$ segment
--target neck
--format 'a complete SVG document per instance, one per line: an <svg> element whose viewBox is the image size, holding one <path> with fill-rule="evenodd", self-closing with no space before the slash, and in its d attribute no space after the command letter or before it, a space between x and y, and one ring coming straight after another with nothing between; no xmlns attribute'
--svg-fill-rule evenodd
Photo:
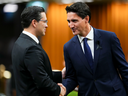
<svg viewBox="0 0 128 96"><path fill-rule="evenodd" d="M83 33L83 37L86 37L91 30L91 25L89 23L86 27L84 32Z"/></svg>
<svg viewBox="0 0 128 96"><path fill-rule="evenodd" d="M28 28L24 28L24 31L26 31L32 34L37 37L35 33L35 32Z"/></svg>

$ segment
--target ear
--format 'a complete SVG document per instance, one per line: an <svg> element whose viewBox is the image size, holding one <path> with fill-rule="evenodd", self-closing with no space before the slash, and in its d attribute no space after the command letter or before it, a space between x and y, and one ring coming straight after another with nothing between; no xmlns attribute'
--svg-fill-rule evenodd
<svg viewBox="0 0 128 96"><path fill-rule="evenodd" d="M85 18L85 23L89 23L89 17L88 14Z"/></svg>
<svg viewBox="0 0 128 96"><path fill-rule="evenodd" d="M33 18L32 22L31 22L33 27L36 28L38 22L34 19Z"/></svg>

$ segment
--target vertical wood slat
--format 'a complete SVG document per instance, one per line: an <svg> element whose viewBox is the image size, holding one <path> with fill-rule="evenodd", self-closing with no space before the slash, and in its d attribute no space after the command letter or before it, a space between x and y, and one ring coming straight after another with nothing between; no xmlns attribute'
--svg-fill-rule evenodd
<svg viewBox="0 0 128 96"><path fill-rule="evenodd" d="M68 26L65 8L68 5L64 5L53 3L52 3L50 4L49 5L47 13L48 25L48 27L46 33L46 35L42 37L41 41L42 43L42 45L44 49L47 53L51 62L52 69L56 70L60 70L64 67L63 63L64 59L63 52L63 47L66 42L72 37L73 37L73 36Z"/></svg>

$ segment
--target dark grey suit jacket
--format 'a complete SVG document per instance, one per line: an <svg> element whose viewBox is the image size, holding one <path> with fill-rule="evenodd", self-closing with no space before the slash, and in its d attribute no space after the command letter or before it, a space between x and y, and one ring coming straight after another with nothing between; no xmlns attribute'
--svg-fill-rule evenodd
<svg viewBox="0 0 128 96"><path fill-rule="evenodd" d="M41 45L38 44L32 39L28 36L22 33L21 34L17 40L16 41L13 48L12 53L12 61L14 73L16 84L16 92L17 96L59 96L60 92L60 87L55 83L63 81L62 80L62 77L61 72L58 72L53 74L50 63L49 59L46 53L41 46Z"/></svg>

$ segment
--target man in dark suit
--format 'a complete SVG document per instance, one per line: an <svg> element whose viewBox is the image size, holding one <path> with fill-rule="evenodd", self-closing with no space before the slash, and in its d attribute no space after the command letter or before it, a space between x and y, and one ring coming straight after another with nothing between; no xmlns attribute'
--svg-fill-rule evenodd
<svg viewBox="0 0 128 96"><path fill-rule="evenodd" d="M53 73L51 67L49 59L46 53L42 47L41 46L38 39L36 39L40 36L44 36L45 34L46 28L48 27L47 23L47 19L44 8L36 6L30 6L32 7L25 8L22 13L21 16L21 23L24 29L20 36L19 37L16 41L13 48L12 53L12 60L15 79L16 85L16 92L17 96L64 96L66 90L64 86L60 83L62 79L62 75L61 72Z"/></svg>
<svg viewBox="0 0 128 96"><path fill-rule="evenodd" d="M64 86L65 86L67 90L67 94L70 92L78 85L78 96L128 96L128 64L125 59L120 43L115 33L97 29L93 28L90 24L91 14L90 10L87 4L81 2L77 2L69 6L66 7L67 15L68 26L70 27L72 31L75 36L64 45L64 53L66 68L66 78L64 82Z"/></svg>

